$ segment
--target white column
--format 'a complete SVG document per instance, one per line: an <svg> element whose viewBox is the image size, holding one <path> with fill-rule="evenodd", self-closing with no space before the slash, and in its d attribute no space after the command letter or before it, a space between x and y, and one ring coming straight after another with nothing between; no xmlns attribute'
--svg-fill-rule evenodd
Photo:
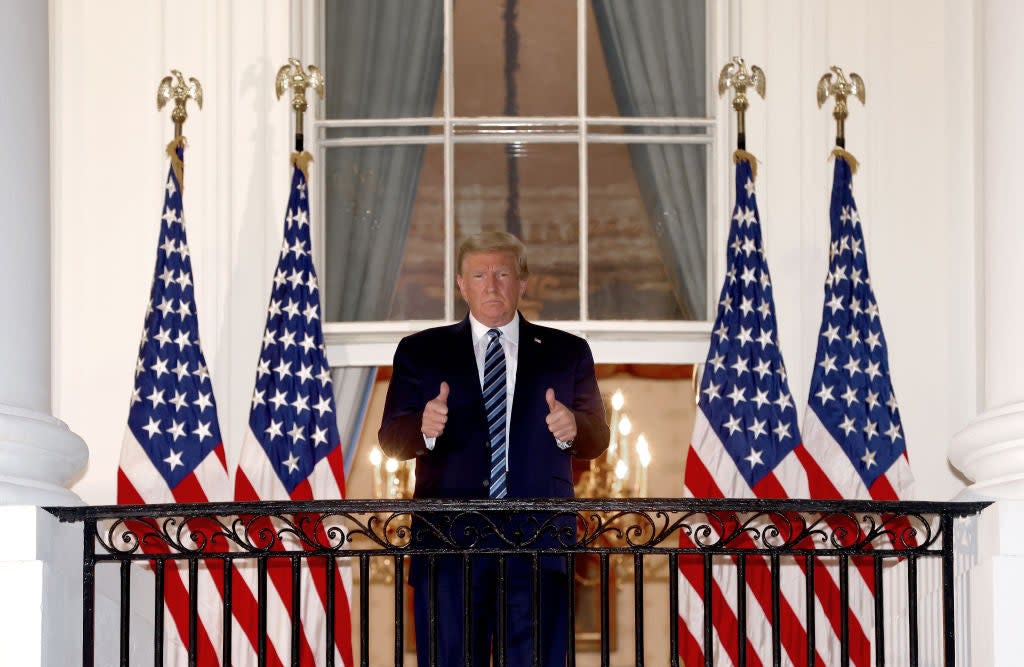
<svg viewBox="0 0 1024 667"><path fill-rule="evenodd" d="M5 144L0 156L0 293L0 310L4 322L0 329L0 504L80 504L80 499L64 487L84 466L88 455L85 443L50 414L51 390L50 183L49 50L48 3L0 0L0 61L8 64L1 79L6 99L0 111L0 136Z"/></svg>
<svg viewBox="0 0 1024 667"><path fill-rule="evenodd" d="M982 411L954 439L949 460L975 483L968 490L980 496L1024 500L1024 345L1020 344L1024 329L1024 262L1020 257L1024 247L1024 227L1021 223L1020 177L1021 157L1024 153L1024 132L1021 128L1020 110L1024 100L1024 44L1019 37L1024 25L1024 5L1014 0L989 0L979 5L981 72L981 175L980 182L981 219L978 224L982 253L979 280L983 288L980 341L983 374Z"/></svg>
<svg viewBox="0 0 1024 667"><path fill-rule="evenodd" d="M981 217L977 225L981 255L978 259L981 306L978 312L981 325L978 332L981 385L980 413L953 438L949 460L974 483L961 496L993 499L997 501L982 513L979 524L978 562L970 576L970 631L959 635L970 640L972 664L1010 667L1020 663L1015 623L1024 615L1024 540L1019 526L1024 519L1024 346L1020 345L1024 322L1024 263L1019 255L1024 248L1024 228L1021 224L1019 190L1020 155L1024 152L1024 134L1020 127L1019 111L1024 100L1024 45L1019 36L1024 26L1024 6L1016 0L989 0L976 6L980 58L980 174L978 179Z"/></svg>

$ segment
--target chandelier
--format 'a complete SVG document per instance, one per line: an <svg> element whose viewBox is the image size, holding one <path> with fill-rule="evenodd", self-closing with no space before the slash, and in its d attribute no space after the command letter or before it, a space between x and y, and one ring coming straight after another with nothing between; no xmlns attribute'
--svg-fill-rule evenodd
<svg viewBox="0 0 1024 667"><path fill-rule="evenodd" d="M631 418L623 409L626 402L622 389L616 389L610 400L610 439L608 448L603 454L591 461L589 469L584 472L575 486L576 495L580 497L615 498L646 497L648 493L648 469L652 460L650 446L645 434L641 433L632 438L634 428Z"/></svg>

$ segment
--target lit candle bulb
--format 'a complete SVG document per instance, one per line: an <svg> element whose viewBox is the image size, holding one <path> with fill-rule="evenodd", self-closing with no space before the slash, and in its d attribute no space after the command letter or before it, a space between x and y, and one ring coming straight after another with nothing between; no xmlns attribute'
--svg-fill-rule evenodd
<svg viewBox="0 0 1024 667"><path fill-rule="evenodd" d="M642 467L646 469L649 465L651 460L651 455L649 445L645 435L641 433L637 438L635 445L639 462Z"/></svg>
<svg viewBox="0 0 1024 667"><path fill-rule="evenodd" d="M383 454L379 447L375 446L371 451L369 455L369 459L374 468L373 475L374 497L378 498L382 498L385 492L384 485L384 481L380 466L383 460Z"/></svg>
<svg viewBox="0 0 1024 667"><path fill-rule="evenodd" d="M637 438L636 445L637 458L640 465L637 475L636 486L636 497L647 497L648 483L647 478L648 472L648 468L652 459L649 444L645 435L641 433Z"/></svg>
<svg viewBox="0 0 1024 667"><path fill-rule="evenodd" d="M622 414L618 427L621 438L620 442L621 446L621 450L620 459L627 465L626 470L628 474L632 456L632 448L629 443L629 436L632 431L632 423L628 415Z"/></svg>
<svg viewBox="0 0 1024 667"><path fill-rule="evenodd" d="M387 474L386 476L387 496L389 498L394 498L398 497L398 487L399 481L395 473L398 471L399 463L395 458L388 458L385 463L384 468Z"/></svg>
<svg viewBox="0 0 1024 667"><path fill-rule="evenodd" d="M631 434L632 428L631 420L628 415L623 414L619 422L618 427L619 433L623 436L627 436Z"/></svg>
<svg viewBox="0 0 1024 667"><path fill-rule="evenodd" d="M608 449L605 455L606 460L610 462L616 458L619 441L619 431L618 426L620 418L620 412L624 404L624 396L621 389L616 389L611 399L612 411L610 421L610 440Z"/></svg>

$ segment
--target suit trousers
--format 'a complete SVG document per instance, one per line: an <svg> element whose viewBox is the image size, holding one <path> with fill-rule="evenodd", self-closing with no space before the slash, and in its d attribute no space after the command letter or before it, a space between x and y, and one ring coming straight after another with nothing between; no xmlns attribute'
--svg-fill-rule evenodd
<svg viewBox="0 0 1024 667"><path fill-rule="evenodd" d="M436 578L435 625L430 624L429 567L418 568L423 573L413 581L418 667L430 667L430 633L434 629L438 667L497 665L499 653L504 647L505 665L523 667L533 664L534 626L540 629L539 655L541 667L565 667L569 639L568 592L568 575L557 567L538 567L535 572L531 556L505 556L505 595L504 634L499 626L499 556L469 556L470 576L464 581L466 557L460 556L438 556L434 568ZM532 600L535 576L539 585L539 618L535 618ZM548 557L543 561L556 561L564 566L564 558ZM465 642L468 597L468 648ZM470 652L470 661L465 660L467 647Z"/></svg>

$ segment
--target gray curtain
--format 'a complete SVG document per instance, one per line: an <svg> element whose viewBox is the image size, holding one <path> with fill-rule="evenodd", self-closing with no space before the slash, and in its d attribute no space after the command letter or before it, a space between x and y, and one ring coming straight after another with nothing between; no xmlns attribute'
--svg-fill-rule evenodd
<svg viewBox="0 0 1024 667"><path fill-rule="evenodd" d="M343 147L327 149L325 163L325 232L326 268L323 295L327 321L374 321L388 318L401 264L425 146L397 146ZM328 119L423 117L432 115L439 87L443 48L443 5L441 0L333 0L325 4L325 42L326 111ZM332 371L347 474L353 458L376 368L345 368ZM349 128L329 130L328 137L342 137L423 134L426 128Z"/></svg>
<svg viewBox="0 0 1024 667"><path fill-rule="evenodd" d="M705 117L706 111L705 0L593 0L593 8L614 96L625 125L629 116L664 116ZM707 221L707 187L705 148L694 145L668 144L630 144L631 161L674 293L684 317L688 319L705 319L707 315L706 278ZM650 135L675 133L675 128L627 128L628 132Z"/></svg>

